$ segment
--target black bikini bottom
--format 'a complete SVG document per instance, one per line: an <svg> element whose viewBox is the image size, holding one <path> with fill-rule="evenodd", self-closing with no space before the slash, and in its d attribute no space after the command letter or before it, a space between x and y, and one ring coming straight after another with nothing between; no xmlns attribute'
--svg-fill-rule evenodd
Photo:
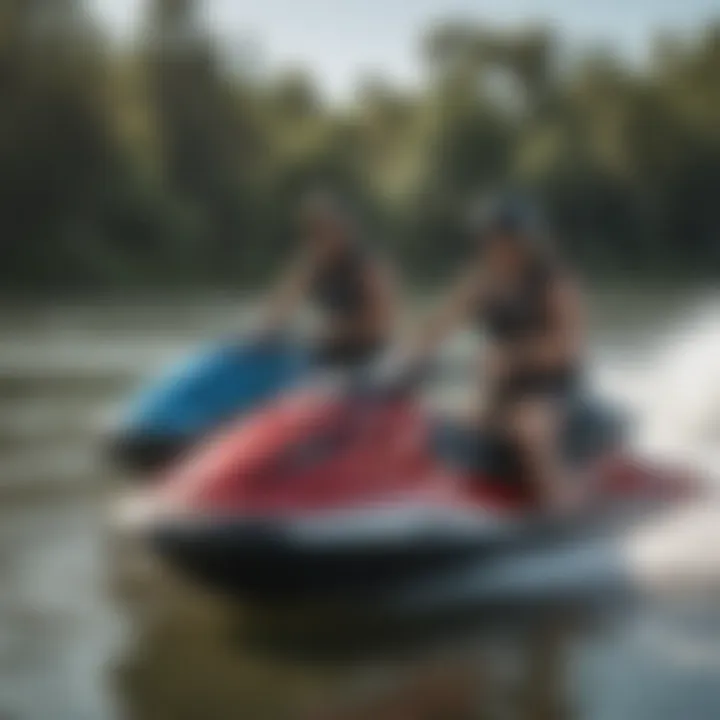
<svg viewBox="0 0 720 720"><path fill-rule="evenodd" d="M496 390L496 401L501 404L533 398L545 398L561 402L570 402L577 397L581 388L581 373L577 367L564 367L553 370L542 370L518 373L507 380Z"/></svg>

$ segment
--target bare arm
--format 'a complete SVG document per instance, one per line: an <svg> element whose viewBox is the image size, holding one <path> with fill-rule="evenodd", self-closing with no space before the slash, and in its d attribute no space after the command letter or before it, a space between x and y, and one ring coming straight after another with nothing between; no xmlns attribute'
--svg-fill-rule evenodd
<svg viewBox="0 0 720 720"><path fill-rule="evenodd" d="M472 310L476 308L481 301L484 294L483 285L483 279L477 271L472 271L462 277L444 303L425 326L412 344L412 351L415 356L422 358L432 353L442 341L466 319Z"/></svg>
<svg viewBox="0 0 720 720"><path fill-rule="evenodd" d="M279 332L290 319L307 292L311 282L314 270L314 263L311 257L305 256L296 260L281 281L268 300L261 327L265 333Z"/></svg>
<svg viewBox="0 0 720 720"><path fill-rule="evenodd" d="M398 301L395 278L389 267L384 264L378 263L371 270L367 277L369 302L363 323L370 334L382 334L392 329L397 318L397 309Z"/></svg>

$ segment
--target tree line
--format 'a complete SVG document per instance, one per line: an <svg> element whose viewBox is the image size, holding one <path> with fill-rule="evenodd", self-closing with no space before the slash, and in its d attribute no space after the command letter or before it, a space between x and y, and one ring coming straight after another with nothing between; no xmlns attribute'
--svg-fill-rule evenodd
<svg viewBox="0 0 720 720"><path fill-rule="evenodd" d="M194 0L147 0L136 36L121 45L110 42L81 0L0 0L0 164L2 261L0 275L4 291L85 291L198 285L228 287L262 283L286 256L294 240L294 202L301 190L315 184L334 185L353 197L367 223L367 236L397 260L410 278L430 283L457 264L469 247L459 220L470 197L501 184L530 190L545 202L568 252L591 273L649 277L713 273L720 257L720 22L703 27L691 38L657 37L650 61L638 67L600 49L570 56L561 37L542 27L502 31L485 25L451 22L431 28L417 43L423 81L415 89L399 88L378 75L359 81L353 103L329 103L309 74L296 70L271 75L257 72L251 52L230 52L205 24Z"/></svg>

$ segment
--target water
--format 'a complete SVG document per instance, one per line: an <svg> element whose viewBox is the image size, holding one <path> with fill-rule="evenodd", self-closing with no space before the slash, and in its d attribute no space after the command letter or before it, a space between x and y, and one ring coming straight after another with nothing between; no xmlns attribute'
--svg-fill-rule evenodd
<svg viewBox="0 0 720 720"><path fill-rule="evenodd" d="M110 476L96 455L97 442L116 402L143 376L160 367L199 340L243 329L249 317L234 304L219 299L201 302L18 308L0 315L0 719L5 720L75 720L136 719L293 718L335 700L404 687L417 696L426 680L413 680L413 666L407 662L367 667L316 668L279 664L247 654L232 642L232 619L227 609L184 587L139 556L117 546L105 529L104 514L122 487L121 479ZM611 292L594 302L595 376L604 390L631 403L640 420L636 441L649 450L700 463L708 470L720 469L720 300L713 293L637 294ZM590 720L700 720L720 717L720 661L707 637L720 639L720 627L689 633L687 625L650 614L573 644L571 668L563 668L553 682L573 709L569 716ZM437 396L450 404L467 393L447 379ZM464 358L469 339L460 337L447 354ZM519 715L530 718L544 703L534 699ZM381 718L379 708L368 716Z"/></svg>

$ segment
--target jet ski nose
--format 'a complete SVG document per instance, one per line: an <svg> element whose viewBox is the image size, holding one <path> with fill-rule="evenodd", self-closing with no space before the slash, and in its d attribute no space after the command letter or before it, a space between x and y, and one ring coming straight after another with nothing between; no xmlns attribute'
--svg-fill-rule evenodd
<svg viewBox="0 0 720 720"><path fill-rule="evenodd" d="M279 562L283 562L287 550L278 527L260 518L226 518L189 512L184 508L168 506L157 492L141 491L127 496L115 505L111 516L112 524L117 536L133 541L138 540L151 549L152 553L170 567L191 578L215 585L219 583L226 587L235 584L245 592L261 591L265 594L274 592L272 578L276 573Z"/></svg>

